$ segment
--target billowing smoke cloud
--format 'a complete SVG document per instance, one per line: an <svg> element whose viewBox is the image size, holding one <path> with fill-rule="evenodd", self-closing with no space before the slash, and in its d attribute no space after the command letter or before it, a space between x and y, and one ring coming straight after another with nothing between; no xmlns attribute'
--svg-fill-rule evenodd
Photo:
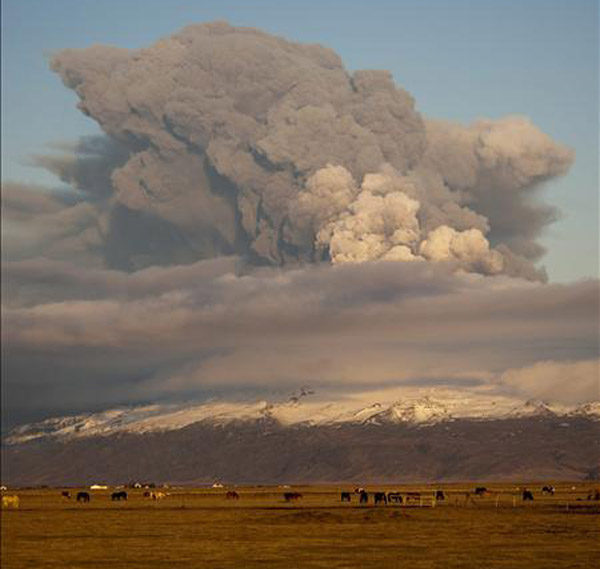
<svg viewBox="0 0 600 569"><path fill-rule="evenodd" d="M157 224L170 236L168 252L179 249L178 262L236 253L259 263L280 264L329 260L335 263L375 260L454 260L460 269L488 274L504 273L542 280L545 274L534 266L544 251L536 241L541 229L556 217L554 209L533 202L532 192L543 181L566 172L572 161L572 152L556 143L523 117L479 121L468 127L421 118L410 95L396 85L386 71L358 71L349 75L336 53L322 46L295 44L256 30L215 23L190 26L146 49L130 50L104 46L60 51L50 65L80 97L79 109L94 118L110 138L110 160L94 164L102 171L96 179L106 179L106 164L115 164L109 176L108 217L113 221L105 237L108 265L131 269L169 261L168 253L143 246ZM98 183L87 179L90 168L76 172L63 162L37 160L67 179L86 186ZM115 256L110 242L120 230L130 242L127 251ZM122 219L144 218L137 232L124 232Z"/></svg>
<svg viewBox="0 0 600 569"><path fill-rule="evenodd" d="M310 176L305 190L300 193L295 208L290 211L292 224L303 228L307 223L316 234L316 244L329 252L332 263L361 262L374 260L395 261L455 261L458 266L468 271L490 274L500 273L503 268L503 257L501 253L491 249L480 228L472 228L460 231L446 225L439 225L425 236L421 229L419 217L420 202L408 196L417 194L415 185L410 178L397 176L388 169L381 174L366 174L359 189L349 172L342 167L329 165Z"/></svg>

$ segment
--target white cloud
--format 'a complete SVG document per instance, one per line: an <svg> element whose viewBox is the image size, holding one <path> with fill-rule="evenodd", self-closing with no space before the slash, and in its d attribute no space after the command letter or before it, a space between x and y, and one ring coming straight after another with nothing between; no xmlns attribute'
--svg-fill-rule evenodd
<svg viewBox="0 0 600 569"><path fill-rule="evenodd" d="M600 399L600 359L595 359L579 361L541 361L529 366L505 371L501 377L501 382L518 393L528 397L549 401L561 401L567 403L578 403Z"/></svg>

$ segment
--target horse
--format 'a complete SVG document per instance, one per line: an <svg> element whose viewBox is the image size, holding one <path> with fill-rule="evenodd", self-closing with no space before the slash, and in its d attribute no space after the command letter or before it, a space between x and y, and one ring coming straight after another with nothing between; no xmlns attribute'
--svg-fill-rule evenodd
<svg viewBox="0 0 600 569"><path fill-rule="evenodd" d="M545 494L554 495L555 491L555 489L553 486L547 485L548 486L543 486L542 490L542 494Z"/></svg>
<svg viewBox="0 0 600 569"><path fill-rule="evenodd" d="M62 491L61 496L62 498L71 499L71 495L69 491Z"/></svg>
<svg viewBox="0 0 600 569"><path fill-rule="evenodd" d="M341 492L340 498L341 500L341 502L351 502L351 496L350 492Z"/></svg>
<svg viewBox="0 0 600 569"><path fill-rule="evenodd" d="M387 497L385 493L386 492L375 492L374 495L374 504L376 504L383 503L387 505Z"/></svg>
<svg viewBox="0 0 600 569"><path fill-rule="evenodd" d="M112 501L116 501L127 500L128 496L126 491L120 491L118 492L113 492L111 495L111 499Z"/></svg>
<svg viewBox="0 0 600 569"><path fill-rule="evenodd" d="M481 497L485 495L488 491L486 487L476 487L474 491L475 495L479 496Z"/></svg>
<svg viewBox="0 0 600 569"><path fill-rule="evenodd" d="M76 497L76 501L86 503L90 502L90 494L87 492L78 492Z"/></svg>
<svg viewBox="0 0 600 569"><path fill-rule="evenodd" d="M300 499L303 497L301 493L295 492L287 492L285 493L284 494L284 499L286 502L295 501Z"/></svg>
<svg viewBox="0 0 600 569"><path fill-rule="evenodd" d="M398 492L389 492L387 498L388 498L388 502L393 503L391 502L402 504L403 500L401 494Z"/></svg>
<svg viewBox="0 0 600 569"><path fill-rule="evenodd" d="M238 500L240 496L239 495L236 491L228 491L226 494L226 499L229 499Z"/></svg>
<svg viewBox="0 0 600 569"><path fill-rule="evenodd" d="M18 496L16 495L4 495L6 496L2 496L2 507L3 509L7 509L11 508L14 509L18 509L20 500Z"/></svg>
<svg viewBox="0 0 600 569"><path fill-rule="evenodd" d="M522 493L522 500L525 501L533 501L534 499L533 494L530 490L524 489Z"/></svg>
<svg viewBox="0 0 600 569"><path fill-rule="evenodd" d="M360 498L359 499L359 503L368 503L368 493L363 489L359 494Z"/></svg>
<svg viewBox="0 0 600 569"><path fill-rule="evenodd" d="M445 493L441 490L437 490L435 493L435 499L438 500L445 500Z"/></svg>

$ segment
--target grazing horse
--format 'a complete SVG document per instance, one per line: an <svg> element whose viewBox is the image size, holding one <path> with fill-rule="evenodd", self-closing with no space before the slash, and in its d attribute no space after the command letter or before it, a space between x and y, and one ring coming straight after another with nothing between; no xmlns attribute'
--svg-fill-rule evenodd
<svg viewBox="0 0 600 569"><path fill-rule="evenodd" d="M441 490L436 490L435 495L435 499L438 500L445 500L445 493Z"/></svg>
<svg viewBox="0 0 600 569"><path fill-rule="evenodd" d="M374 504L376 504L383 503L387 505L387 497L385 493L386 492L375 492L374 495Z"/></svg>
<svg viewBox="0 0 600 569"><path fill-rule="evenodd" d="M402 504L403 502L402 495L398 492L389 492L387 498L388 498L388 502L392 503L397 503Z"/></svg>
<svg viewBox="0 0 600 569"><path fill-rule="evenodd" d="M368 503L368 493L364 490L362 490L359 494L359 503Z"/></svg>
<svg viewBox="0 0 600 569"><path fill-rule="evenodd" d="M71 495L69 491L62 491L61 496L62 498L71 499Z"/></svg>
<svg viewBox="0 0 600 569"><path fill-rule="evenodd" d="M341 492L341 502L351 502L351 496L350 492Z"/></svg>
<svg viewBox="0 0 600 569"><path fill-rule="evenodd" d="M228 491L226 494L226 499L230 499L237 500L239 499L239 494L235 491Z"/></svg>
<svg viewBox="0 0 600 569"><path fill-rule="evenodd" d="M530 490L524 489L522 493L522 500L525 501L533 501L534 499L533 494Z"/></svg>
<svg viewBox="0 0 600 569"><path fill-rule="evenodd" d="M287 492L282 496L284 496L284 500L287 502L294 501L301 499L303 497L301 493L295 492Z"/></svg>
<svg viewBox="0 0 600 569"><path fill-rule="evenodd" d="M16 509L20 508L19 507L19 503L20 501L18 496L16 495L4 495L6 496L2 496L2 508L5 509L11 508Z"/></svg>
<svg viewBox="0 0 600 569"><path fill-rule="evenodd" d="M127 500L128 496L126 491L118 491L120 492L115 492L111 494L111 499L112 501L116 501Z"/></svg>
<svg viewBox="0 0 600 569"><path fill-rule="evenodd" d="M151 492L150 495L151 499L157 501L155 500L160 500L166 497L166 494L162 492Z"/></svg>
<svg viewBox="0 0 600 569"><path fill-rule="evenodd" d="M554 495L555 491L555 488L552 486L544 486L542 489L542 494L545 494Z"/></svg>
<svg viewBox="0 0 600 569"><path fill-rule="evenodd" d="M87 492L78 492L76 497L76 501L79 502L83 502L85 503L90 502L90 494Z"/></svg>
<svg viewBox="0 0 600 569"><path fill-rule="evenodd" d="M482 497L488 492L487 488L485 487L476 487L474 491L475 495Z"/></svg>

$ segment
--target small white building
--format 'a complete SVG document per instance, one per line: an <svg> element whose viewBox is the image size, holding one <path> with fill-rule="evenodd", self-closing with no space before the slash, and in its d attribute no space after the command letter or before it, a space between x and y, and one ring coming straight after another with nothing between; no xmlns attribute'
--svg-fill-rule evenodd
<svg viewBox="0 0 600 569"><path fill-rule="evenodd" d="M106 485L94 484L90 486L90 490L107 490L108 488L108 486Z"/></svg>

